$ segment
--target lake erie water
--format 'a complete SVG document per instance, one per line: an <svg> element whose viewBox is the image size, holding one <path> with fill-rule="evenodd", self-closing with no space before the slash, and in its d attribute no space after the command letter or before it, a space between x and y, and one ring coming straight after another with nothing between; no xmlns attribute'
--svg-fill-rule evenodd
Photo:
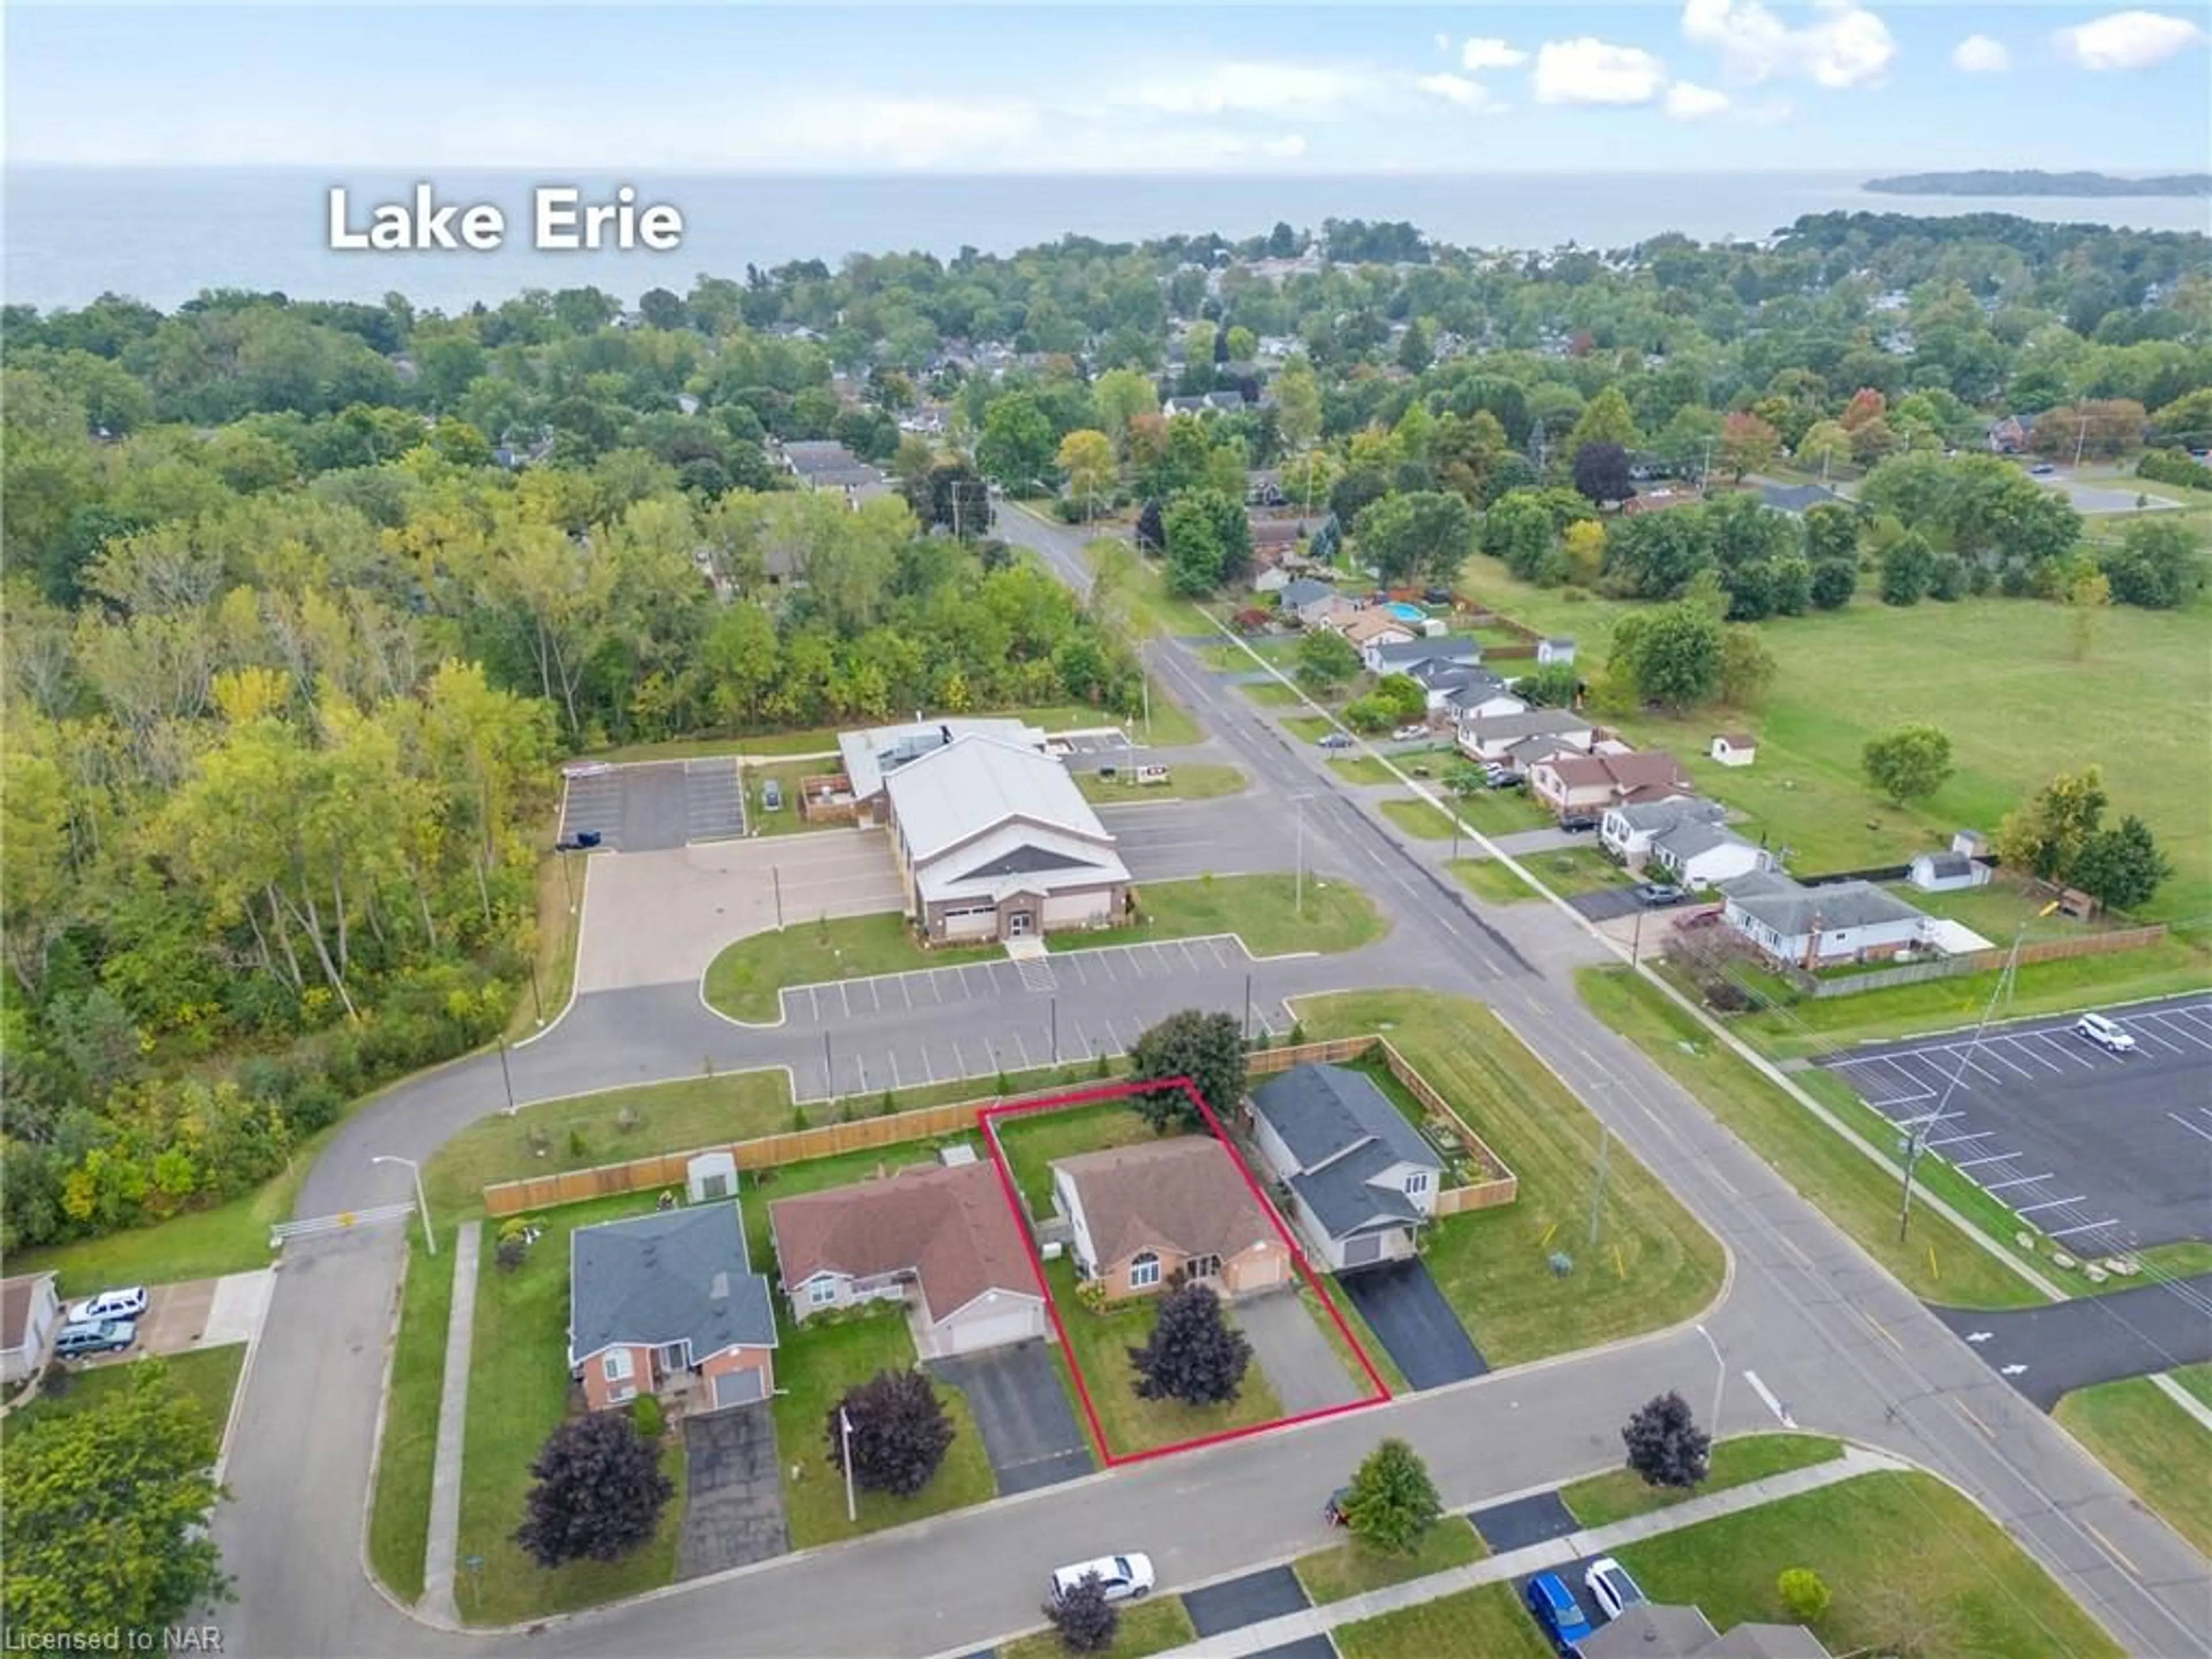
<svg viewBox="0 0 2212 1659"><path fill-rule="evenodd" d="M1000 254L1073 234L1112 242L1211 231L1239 240L1282 222L1316 229L1325 218L1407 221L1444 242L1485 248L1623 247L1668 230L1704 240L1765 237L1806 213L1856 210L1935 216L1981 211L2157 229L2212 231L2212 202L2180 198L1931 198L1869 195L1856 174L1230 175L758 176L652 175L584 177L458 171L429 177L441 201L495 202L506 213L507 243L495 252L336 252L328 246L328 189L344 185L362 223L368 204L409 199L420 174L338 174L306 169L97 169L11 167L5 172L4 297L47 309L80 305L109 291L170 308L207 288L242 288L307 299L378 300L397 289L422 308L453 312L532 289L597 285L629 302L657 285L684 292L700 274L741 278L745 266L817 258L833 265L851 252L924 252L951 258L963 246ZM574 184L597 201L627 182L644 202L672 202L685 216L684 245L674 252L542 252L530 246L530 197L538 184Z"/></svg>

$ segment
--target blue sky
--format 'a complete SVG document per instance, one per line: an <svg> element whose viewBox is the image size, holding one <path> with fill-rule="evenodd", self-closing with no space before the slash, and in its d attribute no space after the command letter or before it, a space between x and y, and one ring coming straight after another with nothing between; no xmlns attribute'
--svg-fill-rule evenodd
<svg viewBox="0 0 2212 1659"><path fill-rule="evenodd" d="M850 172L1135 171L1445 172L1839 170L2007 166L2203 168L2212 123L2212 4L2145 8L1673 0L1634 5L1095 6L316 6L233 8L11 4L7 24L8 154L21 163Z"/></svg>

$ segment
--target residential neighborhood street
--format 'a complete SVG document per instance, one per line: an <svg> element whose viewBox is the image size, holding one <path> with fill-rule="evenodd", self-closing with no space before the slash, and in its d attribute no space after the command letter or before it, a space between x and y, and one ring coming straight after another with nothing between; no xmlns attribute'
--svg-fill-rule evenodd
<svg viewBox="0 0 2212 1659"><path fill-rule="evenodd" d="M2133 1654L2209 1652L2206 1562L1673 1081L1585 1011L1565 970L1605 957L1574 918L1546 903L1484 908L1335 786L1317 749L1296 746L1178 646L1153 646L1151 665L1249 777L1249 793L1206 807L1230 845L1279 849L1302 808L1309 866L1340 872L1370 895L1393 927L1383 942L1346 955L1240 963L1192 956L1188 968L1070 988L1069 957L1048 957L1055 988L951 1003L815 1006L805 1028L743 1029L702 1008L693 981L651 975L634 917L587 898L587 936L618 928L647 976L585 995L542 1037L503 1056L517 1101L538 1101L619 1084L763 1066L788 1068L800 1098L908 1082L911 1057L953 1056L975 1078L1048 1060L1054 1022L1066 1055L1183 1006L1243 1012L1245 990L1279 1022L1282 999L1328 989L1413 985L1486 1001L1729 1249L1728 1286L1703 1322L1725 1362L1687 1328L1413 1394L1389 1406L1050 1486L846 1545L755 1565L532 1631L458 1637L398 1613L363 1580L360 1537L400 1250L396 1230L359 1231L287 1247L228 1475L234 1497L215 1523L240 1595L222 1613L228 1655L570 1654L909 1656L979 1646L1036 1625L1038 1587L1050 1568L1114 1548L1151 1552L1164 1589L1285 1559L1323 1542L1320 1503L1382 1434L1404 1435L1425 1455L1449 1504L1463 1508L1619 1462L1619 1425L1652 1393L1674 1387L1700 1405L1723 1382L1721 1431L1776 1427L1764 1389L1803 1428L1876 1445L1950 1480L1974 1498ZM301 1194L302 1217L405 1199L405 1171L368 1164L380 1153L422 1158L465 1124L507 1107L500 1054L439 1068L361 1106L331 1139ZM1008 508L1002 530L1080 586L1082 538ZM683 960L695 966L710 936L691 929Z"/></svg>

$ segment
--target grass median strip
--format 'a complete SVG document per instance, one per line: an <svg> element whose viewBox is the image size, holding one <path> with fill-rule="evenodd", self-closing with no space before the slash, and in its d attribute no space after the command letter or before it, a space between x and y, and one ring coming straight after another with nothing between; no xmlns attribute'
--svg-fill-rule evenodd
<svg viewBox="0 0 2212 1659"><path fill-rule="evenodd" d="M1655 1487L1626 1468L1576 1481L1560 1490L1561 1500L1585 1528L1596 1528L1795 1469L1813 1466L1842 1456L1842 1443L1825 1437L1795 1434L1761 1434L1722 1440L1712 1446L1707 1479L1694 1488Z"/></svg>
<svg viewBox="0 0 2212 1659"><path fill-rule="evenodd" d="M404 1602L411 1606L423 1593L426 1548L453 1284L453 1226L441 1231L439 1254L430 1257L417 1242L410 1245L401 1312L381 1433L368 1541L370 1565L379 1581Z"/></svg>
<svg viewBox="0 0 2212 1659"><path fill-rule="evenodd" d="M1184 1646L1198 1640L1195 1627L1179 1597L1120 1603L1120 1617L1115 1641L1095 1659L1144 1659L1147 1656ZM997 1647L998 1659L1066 1659L1067 1650L1050 1629L1036 1632Z"/></svg>
<svg viewBox="0 0 2212 1659"><path fill-rule="evenodd" d="M2212 1454L2212 1432L2156 1388L2148 1377L2135 1377L2076 1390L2061 1400L2055 1412L2056 1419L2201 1553L2212 1554L2212 1485L2204 1479L2208 1454Z"/></svg>
<svg viewBox="0 0 2212 1659"><path fill-rule="evenodd" d="M1093 804L1132 805L1212 799L1242 793L1249 786L1245 774L1232 765L1188 762L1170 766L1166 781L1158 784L1139 784L1127 774L1127 764L1146 765L1142 760L1125 763L1126 757L1112 751L1100 759L1116 767L1116 775L1109 779L1094 769L1075 771L1073 775L1081 793Z"/></svg>
<svg viewBox="0 0 2212 1659"><path fill-rule="evenodd" d="M1620 969L1584 969L1576 977L1585 1002L1610 1027L1634 1042L1914 1294L1953 1305L1996 1308L2041 1305L2045 1298L1948 1221L1924 1209L1917 1213L1908 1243L1896 1237L1900 1182L1899 1173L1871 1161L1753 1068L1717 1042L1702 1025L1656 990Z"/></svg>
<svg viewBox="0 0 2212 1659"><path fill-rule="evenodd" d="M1356 1540L1299 1558L1292 1566L1312 1602L1319 1606L1469 1564L1487 1555L1487 1549L1470 1522L1464 1516L1445 1516L1430 1528L1415 1550L1403 1554L1378 1550Z"/></svg>

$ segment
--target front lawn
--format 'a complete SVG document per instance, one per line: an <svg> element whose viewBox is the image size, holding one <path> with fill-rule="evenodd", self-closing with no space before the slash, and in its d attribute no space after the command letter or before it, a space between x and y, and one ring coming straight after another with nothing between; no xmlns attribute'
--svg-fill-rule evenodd
<svg viewBox="0 0 2212 1659"><path fill-rule="evenodd" d="M704 979L704 996L711 1006L732 1018L754 1024L772 1024L781 1017L780 991L786 988L994 959L1005 955L1001 945L924 947L902 915L895 913L823 920L745 938L725 948L710 964Z"/></svg>
<svg viewBox="0 0 2212 1659"><path fill-rule="evenodd" d="M1317 714L1287 717L1280 722L1283 728L1292 735L1307 742L1317 744L1324 735L1340 729L1335 722Z"/></svg>
<svg viewBox="0 0 2212 1659"><path fill-rule="evenodd" d="M1492 1367L1502 1367L1671 1325L1704 1308L1720 1289L1723 1264L1722 1248L1670 1193L1616 1142L1610 1149L1598 1250L1585 1249L1600 1126L1589 1112L1489 1009L1468 1000L1407 990L1301 998L1296 1010L1311 1040L1382 1032L1519 1178L1516 1203L1442 1218L1430 1229L1423 1259ZM1547 1264L1557 1249L1573 1257L1573 1273L1557 1279Z"/></svg>
<svg viewBox="0 0 2212 1659"><path fill-rule="evenodd" d="M936 1387L956 1431L945 1458L927 1486L909 1498L860 1490L857 1495L858 1524L847 1521L842 1472L830 1460L827 1424L845 1391L886 1370L903 1371L916 1365L916 1354L903 1310L894 1307L840 1321L813 1320L795 1326L780 1314L775 1366L777 1393L773 1403L790 1540L794 1550L815 1547L989 1500L997 1494L994 1477L963 1392L940 1382Z"/></svg>
<svg viewBox="0 0 2212 1659"><path fill-rule="evenodd" d="M1136 1659L1189 1644L1198 1640L1195 1628L1180 1598L1171 1596L1121 1605L1116 1636L1112 1644L1092 1659ZM1002 1644L995 1650L1000 1659L1065 1659L1068 1652L1054 1632L1048 1628Z"/></svg>
<svg viewBox="0 0 2212 1659"><path fill-rule="evenodd" d="M1090 769L1071 773L1085 799L1097 804L1121 805L1211 799L1241 793L1249 786L1244 774L1234 766L1215 763L1177 763L1170 766L1165 784L1144 785L1137 783L1118 758L1116 776L1109 779Z"/></svg>
<svg viewBox="0 0 2212 1659"><path fill-rule="evenodd" d="M1090 1152L1146 1143L1158 1138L1156 1131L1132 1105L1115 1102L1088 1106L1045 1109L1027 1115L995 1118L993 1124L1018 1188L1036 1218L1053 1213L1052 1163Z"/></svg>
<svg viewBox="0 0 2212 1659"><path fill-rule="evenodd" d="M1487 858L1462 858L1447 866L1455 877L1480 899L1496 903L1514 903L1534 901L1540 896L1502 861Z"/></svg>
<svg viewBox="0 0 2212 1659"><path fill-rule="evenodd" d="M1636 878L1595 847L1589 845L1516 854L1517 860L1531 874L1564 899L1632 885Z"/></svg>
<svg viewBox="0 0 2212 1659"><path fill-rule="evenodd" d="M439 1254L429 1256L412 1233L380 1445L367 1543L371 1571L388 1591L410 1606L422 1596L426 1569L427 1540L453 1285L454 1237L457 1226L441 1231ZM483 1241L487 1269L495 1233Z"/></svg>
<svg viewBox="0 0 2212 1659"><path fill-rule="evenodd" d="M1239 935L1255 957L1308 952L1331 953L1357 949L1382 939L1389 926L1364 892L1340 881L1323 881L1309 872L1301 899L1294 874L1206 875L1189 880L1146 884L1135 889L1139 921L1131 926L1097 932L1056 935L1047 942L1058 953L1111 945L1230 933ZM1235 848L1223 848L1224 858L1235 857Z"/></svg>
<svg viewBox="0 0 2212 1659"><path fill-rule="evenodd" d="M1775 1588L1784 1570L1802 1566L1818 1573L1833 1595L1831 1607L1811 1627L1832 1653L2023 1656L2119 1656L2122 1650L2057 1583L1972 1501L1930 1475L1882 1471L1620 1547L1617 1553L1647 1595L1657 1602L1696 1604L1720 1632L1747 1621L1792 1622Z"/></svg>
<svg viewBox="0 0 2212 1659"><path fill-rule="evenodd" d="M1915 1214L1908 1243L1897 1240L1899 1179L1895 1170L1869 1160L1752 1067L1712 1039L1702 1025L1653 988L1620 969L1585 969L1576 976L1584 1000L1599 1018L1637 1045L1914 1294L1951 1305L1997 1308L2042 1305L2043 1297L1944 1218L1922 1207ZM1920 1172L1929 1176L1939 1170L1935 1160L1924 1159ZM1820 1075L1808 1071L1797 1080L1819 1084Z"/></svg>
<svg viewBox="0 0 2212 1659"><path fill-rule="evenodd" d="M1456 834L1451 818L1443 811L1419 799L1389 799L1381 803L1380 810L1394 824L1419 839L1440 841L1449 840Z"/></svg>
<svg viewBox="0 0 2212 1659"><path fill-rule="evenodd" d="M512 1540L533 1482L529 1469L548 1437L567 1418L572 1385L566 1360L569 1301L569 1236L577 1227L651 1212L653 1194L638 1194L552 1210L544 1216L544 1231L513 1273L498 1270L487 1250L478 1289L472 1336L458 1558L482 1557L482 1571L459 1574L455 1595L463 1619L475 1624L505 1625L588 1607L667 1585L673 1577L684 1498L685 1469L680 1435L672 1425L662 1442L662 1468L677 1486L653 1540L616 1563L575 1562L551 1571L537 1566Z"/></svg>
<svg viewBox="0 0 2212 1659"><path fill-rule="evenodd" d="M1552 1649L1522 1606L1511 1583L1495 1583L1443 1596L1377 1617L1340 1626L1334 1632L1336 1649L1343 1659L1439 1659L1443 1656L1468 1656L1469 1659L1551 1659Z"/></svg>
<svg viewBox="0 0 2212 1659"><path fill-rule="evenodd" d="M1139 1297L1093 1313L1078 1297L1074 1262L1066 1258L1045 1265L1048 1285L1107 1444L1101 1450L1122 1456L1279 1420L1284 1415L1279 1398L1255 1363L1248 1371L1237 1399L1224 1405L1194 1408L1175 1401L1147 1401L1138 1398L1127 1350L1148 1340L1157 1318L1158 1299Z"/></svg>
<svg viewBox="0 0 2212 1659"><path fill-rule="evenodd" d="M2144 1377L2135 1377L2082 1389L2063 1397L2055 1412L2056 1419L2202 1553L2212 1554L2212 1481L2206 1480L2207 1429Z"/></svg>
<svg viewBox="0 0 2212 1659"><path fill-rule="evenodd" d="M1527 830L1550 828L1557 823L1550 812L1522 789L1492 788L1468 796L1458 803L1458 812L1462 820L1486 836L1494 837Z"/></svg>
<svg viewBox="0 0 2212 1659"><path fill-rule="evenodd" d="M1560 1490L1560 1498L1583 1528L1595 1528L1785 1472L1820 1463L1842 1456L1842 1443L1822 1437L1798 1434L1758 1434L1718 1441L1711 1447L1708 1478L1695 1488L1654 1487L1632 1471L1625 1468L1576 1481Z"/></svg>
<svg viewBox="0 0 2212 1659"><path fill-rule="evenodd" d="M174 1385L201 1407L219 1441L226 1428L246 1354L245 1344L233 1344L152 1358L151 1362L163 1365ZM136 1367L149 1361L143 1358L91 1366L67 1367L68 1382L59 1389L53 1388L51 1368L40 1395L23 1409L22 1423L44 1416L62 1416L100 1407L128 1387Z"/></svg>
<svg viewBox="0 0 2212 1659"><path fill-rule="evenodd" d="M1404 1555L1377 1550L1356 1540L1300 1557L1292 1566L1313 1604L1321 1605L1466 1565L1485 1557L1489 1552L1470 1522L1463 1516L1446 1515L1428 1530L1416 1550Z"/></svg>

